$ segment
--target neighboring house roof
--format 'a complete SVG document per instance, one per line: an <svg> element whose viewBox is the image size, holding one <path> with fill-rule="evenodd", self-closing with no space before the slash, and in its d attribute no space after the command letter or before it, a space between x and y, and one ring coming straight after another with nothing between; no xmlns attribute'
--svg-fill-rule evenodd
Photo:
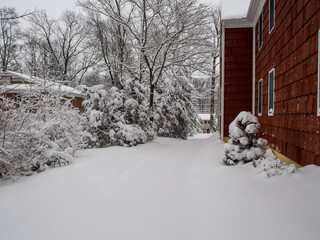
<svg viewBox="0 0 320 240"><path fill-rule="evenodd" d="M266 0L221 0L221 19L223 23L227 27L252 27L257 21L260 15Z"/></svg>
<svg viewBox="0 0 320 240"><path fill-rule="evenodd" d="M198 114L198 115L201 121L202 120L210 120L210 114Z"/></svg>
<svg viewBox="0 0 320 240"><path fill-rule="evenodd" d="M15 78L15 82L19 79L19 83L11 83L3 85L0 85L0 94L9 93L19 93L35 91L46 92L56 92L60 93L65 96L70 97L77 97L84 98L84 94L74 88L67 86L63 85L52 80L47 80L40 78L24 74L11 71L7 71L1 74L0 73L0 78L4 76L6 77L11 76Z"/></svg>

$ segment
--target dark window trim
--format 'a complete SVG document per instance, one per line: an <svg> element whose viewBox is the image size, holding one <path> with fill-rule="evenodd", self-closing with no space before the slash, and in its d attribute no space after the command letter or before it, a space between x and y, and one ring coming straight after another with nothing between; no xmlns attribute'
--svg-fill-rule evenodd
<svg viewBox="0 0 320 240"><path fill-rule="evenodd" d="M275 26L275 0L271 0L269 0L269 34L271 33ZM271 9L272 11L273 13L273 19L271 19ZM273 1L273 8L272 10L271 8L271 2ZM271 29L271 26L271 20L273 20L273 25Z"/></svg>
<svg viewBox="0 0 320 240"><path fill-rule="evenodd" d="M262 48L263 44L263 11L260 16L258 21L259 29L258 28L259 32L258 45L258 49L260 50Z"/></svg>
<svg viewBox="0 0 320 240"><path fill-rule="evenodd" d="M263 100L263 85L262 85L263 83L261 78L258 82L258 116L262 116ZM261 90L260 88L261 86Z"/></svg>
<svg viewBox="0 0 320 240"><path fill-rule="evenodd" d="M274 68L270 70L268 76L269 80L268 81L268 116L273 116L274 114L275 109L274 107L275 93L274 95L275 89L275 70ZM273 87L271 90L271 83L270 85L271 79L271 74L273 71L273 77L272 82L273 80L272 84L273 82L272 87ZM270 100L270 96L272 93L272 106L270 106L271 104ZM271 110L272 108L272 112Z"/></svg>

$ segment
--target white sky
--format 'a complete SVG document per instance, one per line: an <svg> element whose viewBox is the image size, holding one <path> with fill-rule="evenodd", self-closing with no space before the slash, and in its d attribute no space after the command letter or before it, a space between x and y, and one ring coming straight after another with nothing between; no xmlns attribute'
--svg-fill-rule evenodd
<svg viewBox="0 0 320 240"><path fill-rule="evenodd" d="M242 18L246 17L250 2L250 0L221 0L221 14L222 20L238 18Z"/></svg>
<svg viewBox="0 0 320 240"><path fill-rule="evenodd" d="M35 8L40 9L46 9L47 12L50 17L58 18L60 15L65 9L76 10L75 0L0 0L0 7L6 6L9 7L15 7L18 13L21 14L27 11L28 10L33 11ZM220 0L198 0L201 2L218 5L220 4Z"/></svg>

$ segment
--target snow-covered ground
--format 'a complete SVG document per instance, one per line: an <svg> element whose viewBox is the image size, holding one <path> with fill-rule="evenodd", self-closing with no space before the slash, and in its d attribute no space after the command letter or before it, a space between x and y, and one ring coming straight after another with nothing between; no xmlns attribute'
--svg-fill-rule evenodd
<svg viewBox="0 0 320 240"><path fill-rule="evenodd" d="M300 169L293 175L268 178L258 175L257 170L249 166L226 167L220 163L224 155L224 150L216 135L201 135L186 141L166 138L156 138L153 142L135 147L129 148L114 147L103 149L87 150L69 166L48 170L42 173L13 182L0 184L0 240L16 240L20 239L33 240L96 240L210 240L214 239L247 240L294 239L320 240L320 167L310 166Z"/></svg>

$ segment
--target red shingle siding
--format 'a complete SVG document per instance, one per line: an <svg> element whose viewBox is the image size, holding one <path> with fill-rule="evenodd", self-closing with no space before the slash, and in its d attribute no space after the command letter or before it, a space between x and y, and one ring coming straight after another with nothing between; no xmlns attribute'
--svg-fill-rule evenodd
<svg viewBox="0 0 320 240"><path fill-rule="evenodd" d="M251 111L252 105L252 33L253 35L252 28L237 28L233 29L225 29L225 76L224 80L225 82L224 115L224 137L228 137L229 133L228 126L233 121L240 111Z"/></svg>
<svg viewBox="0 0 320 240"><path fill-rule="evenodd" d="M278 151L302 165L311 164L315 164L320 165L320 133L320 117L317 117L317 87L318 61L318 31L320 27L320 0L306 0L302 1L286 0L276 0L275 17L275 26L271 33L269 33L269 1L266 1L263 11L263 46L258 51L258 40L255 44L256 50L256 89L255 100L257 113L258 93L258 81L263 78L263 113L261 117L258 117L261 124L260 134L269 141L269 145ZM274 116L268 116L268 73L273 67L275 70L275 89ZM258 32L258 23L256 26L256 35Z"/></svg>

